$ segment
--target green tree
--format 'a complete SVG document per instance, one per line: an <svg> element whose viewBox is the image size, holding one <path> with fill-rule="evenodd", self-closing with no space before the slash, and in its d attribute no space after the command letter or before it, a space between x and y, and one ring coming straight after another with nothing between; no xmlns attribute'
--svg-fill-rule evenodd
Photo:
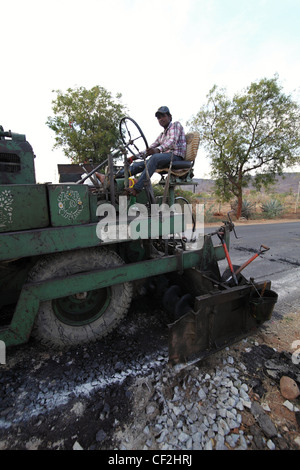
<svg viewBox="0 0 300 470"><path fill-rule="evenodd" d="M55 100L52 101L52 109L55 117L48 117L46 124L55 132L55 141L54 148L61 147L65 155L72 160L73 164L91 160L96 163L105 160L112 149L117 147L121 143L118 124L125 111L125 108L120 101L122 94L117 94L115 99L105 88L99 86L95 86L89 90L83 87L79 87L74 89L69 88L65 93L59 90L53 90L57 95Z"/></svg>
<svg viewBox="0 0 300 470"><path fill-rule="evenodd" d="M209 92L207 102L189 124L200 132L202 143L208 151L211 161L211 175L216 181L216 193L221 200L228 201L234 196L238 199L237 218L241 216L243 188L248 187L250 180L258 190L275 182L277 174L282 174L283 168L295 165L299 160L300 133L299 128L299 106L291 97L284 94L278 82L278 75L271 79L264 79L253 83L241 94L235 94L232 100L228 98L224 90L219 90L216 85Z"/></svg>

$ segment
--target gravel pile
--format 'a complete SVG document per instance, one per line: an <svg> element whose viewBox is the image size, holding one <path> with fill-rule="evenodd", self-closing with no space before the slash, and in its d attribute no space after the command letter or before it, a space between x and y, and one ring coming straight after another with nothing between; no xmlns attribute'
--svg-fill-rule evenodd
<svg viewBox="0 0 300 470"><path fill-rule="evenodd" d="M251 409L251 401L248 394L248 385L239 380L239 372L233 365L233 358L229 357L228 362L223 368L219 368L212 374L204 373L197 368L183 380L182 385L176 385L173 390L173 395L171 399L165 399L162 390L157 390L157 401L163 405L161 414L155 420L154 428L156 435L156 442L162 450L167 449L206 450L214 449L221 450L227 449L226 442L231 448L248 449L249 438L245 439L243 432L240 428L242 421L241 411L245 408ZM145 448L151 448L151 440L147 440ZM143 431L148 434L148 426Z"/></svg>
<svg viewBox="0 0 300 470"><path fill-rule="evenodd" d="M140 443L144 442L140 447L144 450L225 450L232 449L237 450L264 449L268 450L287 449L289 445L279 432L269 416L270 408L250 398L249 379L246 366L229 355L223 359L223 364L209 369L209 373L200 366L192 366L178 375L174 375L174 371L154 374L152 378L153 394L146 409L147 420L142 432ZM126 438L120 448L124 450L132 447L126 445ZM300 447L300 438L294 444L296 449Z"/></svg>

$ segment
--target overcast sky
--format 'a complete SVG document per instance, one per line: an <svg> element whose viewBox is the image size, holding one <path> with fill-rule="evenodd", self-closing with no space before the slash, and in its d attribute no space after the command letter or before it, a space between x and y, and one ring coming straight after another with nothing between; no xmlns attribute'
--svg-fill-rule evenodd
<svg viewBox="0 0 300 470"><path fill-rule="evenodd" d="M76 0L53 0L49 2L34 0L1 0L1 93L0 124L7 130L25 134L35 151L38 182L57 181L57 163L68 163L60 150L53 150L54 134L45 124L48 116L52 114L52 100L57 96L52 90L64 90L78 86L89 88L99 84L113 94L122 93L122 101L129 109L128 115L138 122L150 144L161 130L154 116L156 109L163 104L169 106L174 120L179 120L188 132L187 122L205 102L207 94L214 84L226 88L229 94L241 91L252 82L264 78L272 78L277 73L286 93L291 94L300 103L299 81L300 73L300 0ZM209 159L201 152L196 163L195 177L209 177Z"/></svg>

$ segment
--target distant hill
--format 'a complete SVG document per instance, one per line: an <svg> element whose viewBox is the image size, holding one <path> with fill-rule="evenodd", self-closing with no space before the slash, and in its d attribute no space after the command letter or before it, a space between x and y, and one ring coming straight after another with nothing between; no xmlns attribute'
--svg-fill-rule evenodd
<svg viewBox="0 0 300 470"><path fill-rule="evenodd" d="M276 184L272 188L273 192L281 193L285 193L289 192L296 193L298 192L298 187L300 180L300 171L295 173L285 173L281 176L278 176ZM197 182L197 186L195 188L195 193L205 192L209 193L213 191L214 180L210 179L200 179L194 178L194 181ZM192 185L186 186L183 188L187 190L193 192L194 190ZM253 188L250 184L249 189Z"/></svg>

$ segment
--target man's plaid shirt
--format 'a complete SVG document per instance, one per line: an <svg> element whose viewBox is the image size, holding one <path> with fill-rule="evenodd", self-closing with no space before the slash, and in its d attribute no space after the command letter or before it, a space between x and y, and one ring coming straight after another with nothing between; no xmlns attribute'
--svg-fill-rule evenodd
<svg viewBox="0 0 300 470"><path fill-rule="evenodd" d="M150 148L158 148L161 153L166 153L171 152L175 155L181 156L183 158L185 157L186 147L186 140L184 130L182 125L178 122L171 122L168 127L168 128L163 131L158 137L152 145L150 145Z"/></svg>

